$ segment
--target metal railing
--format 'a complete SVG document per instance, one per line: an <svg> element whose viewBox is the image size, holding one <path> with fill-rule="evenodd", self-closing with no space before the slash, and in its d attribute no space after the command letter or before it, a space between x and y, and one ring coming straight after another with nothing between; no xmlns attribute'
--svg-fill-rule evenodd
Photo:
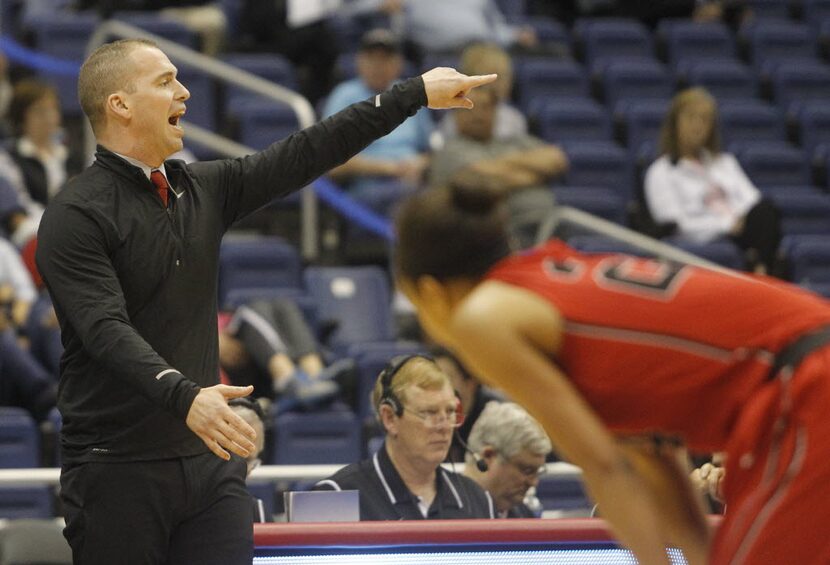
<svg viewBox="0 0 830 565"><path fill-rule="evenodd" d="M98 27L87 44L87 54L113 38L143 38L155 41L171 60L189 67L198 69L216 78L288 106L294 111L301 129L308 127L316 121L315 112L307 99L291 90L181 45L148 32L142 29L117 20L107 20ZM301 192L301 250L305 259L311 261L317 258L319 252L318 229L318 204L314 190L306 189ZM228 157L237 157L255 153L255 149L240 144L184 120L182 124L191 140L221 155ZM88 162L92 160L95 150L95 140L88 122L85 133L85 148Z"/></svg>

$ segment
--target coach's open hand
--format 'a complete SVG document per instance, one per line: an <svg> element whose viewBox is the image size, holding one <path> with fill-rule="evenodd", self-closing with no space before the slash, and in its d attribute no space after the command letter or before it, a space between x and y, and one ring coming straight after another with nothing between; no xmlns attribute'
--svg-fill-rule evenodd
<svg viewBox="0 0 830 565"><path fill-rule="evenodd" d="M492 82L497 78L496 74L470 76L462 74L451 68L439 67L422 74L429 107L435 109L462 108L471 109L474 103L467 97L467 93L474 88Z"/></svg>
<svg viewBox="0 0 830 565"><path fill-rule="evenodd" d="M201 389L194 400L186 418L186 425L200 437L213 453L225 460L230 460L229 450L245 459L255 448L254 441L256 437L256 431L230 408L227 403L230 399L248 396L254 391L252 386L244 387L219 385Z"/></svg>

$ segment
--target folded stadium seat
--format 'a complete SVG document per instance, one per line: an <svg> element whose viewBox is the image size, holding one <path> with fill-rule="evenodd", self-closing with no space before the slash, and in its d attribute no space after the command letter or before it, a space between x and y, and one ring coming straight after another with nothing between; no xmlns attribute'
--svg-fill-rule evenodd
<svg viewBox="0 0 830 565"><path fill-rule="evenodd" d="M807 102L802 105L798 114L799 137L806 156L814 167L823 166L830 153L830 96L827 101L822 102L814 101Z"/></svg>
<svg viewBox="0 0 830 565"><path fill-rule="evenodd" d="M757 98L760 92L757 74L747 66L736 60L683 60L677 68L678 77L690 86L699 86L705 88L719 101L723 101L736 99L745 100Z"/></svg>
<svg viewBox="0 0 830 565"><path fill-rule="evenodd" d="M543 100L537 99L535 111L533 117L539 136L547 141L555 143L591 141L613 142L613 135L611 120L605 107L590 98L562 98L556 97Z"/></svg>
<svg viewBox="0 0 830 565"><path fill-rule="evenodd" d="M269 81L292 90L297 90L297 78L293 63L283 56L275 53L228 53L221 56L222 61ZM233 115L237 112L237 106L244 100L253 99L261 101L267 101L271 100L226 82L224 96L224 107L226 112Z"/></svg>
<svg viewBox="0 0 830 565"><path fill-rule="evenodd" d="M811 187L778 186L774 187L770 186L762 189L763 193L773 201L781 211L782 217L782 232L786 235L793 235L830 234L830 196Z"/></svg>
<svg viewBox="0 0 830 565"><path fill-rule="evenodd" d="M72 554L70 546L62 534L63 524L57 522L53 519L23 519L12 521L0 530L0 548L2 548L2 557L0 557L0 565L72 565Z"/></svg>
<svg viewBox="0 0 830 565"><path fill-rule="evenodd" d="M770 19L775 20L786 19L790 17L790 0L748 0L747 3L752 12L753 16L758 19Z"/></svg>
<svg viewBox="0 0 830 565"><path fill-rule="evenodd" d="M811 174L808 163L802 152L795 148L781 144L760 143L754 144L744 142L740 144L735 153L744 170L752 181L759 187L778 185L811 185Z"/></svg>
<svg viewBox="0 0 830 565"><path fill-rule="evenodd" d="M327 408L310 412L284 412L274 417L273 451L273 464L280 465L340 464L348 464L360 460L362 456L360 420L345 404L337 403Z"/></svg>
<svg viewBox="0 0 830 565"><path fill-rule="evenodd" d="M809 25L818 30L823 23L824 22L830 22L830 0L802 0L803 6L803 20Z"/></svg>
<svg viewBox="0 0 830 565"><path fill-rule="evenodd" d="M726 101L719 105L718 111L720 120L722 141L727 145L746 143L746 142L755 143L764 142L786 144L787 138L785 121L779 109L757 99L735 99Z"/></svg>
<svg viewBox="0 0 830 565"><path fill-rule="evenodd" d="M613 109L615 115L620 115L624 112L621 106L629 101L648 99L670 99L674 93L674 82L664 66L655 60L631 59L614 60L604 71L602 75L602 82L605 102L607 107Z"/></svg>
<svg viewBox="0 0 830 565"><path fill-rule="evenodd" d="M668 100L648 100L633 101L626 105L620 118L624 126L626 144L630 155L638 164L645 165L650 163L659 141L662 124L670 104Z"/></svg>
<svg viewBox="0 0 830 565"><path fill-rule="evenodd" d="M707 243L696 243L672 239L665 242L682 250L712 262L728 268L739 270L744 270L746 266L744 258L741 251L736 244L729 240L725 239L717 240Z"/></svg>
<svg viewBox="0 0 830 565"><path fill-rule="evenodd" d="M593 508L593 503L587 495L579 478L566 478L551 476L543 476L539 480L536 490L536 495L542 504L543 509L547 512L562 511L583 511L587 514Z"/></svg>
<svg viewBox="0 0 830 565"><path fill-rule="evenodd" d="M666 49L666 54L669 64L676 68L681 62L702 61L738 61L735 42L731 32L726 24L719 22L702 23L686 20L661 20L657 29L657 34L663 39Z"/></svg>
<svg viewBox="0 0 830 565"><path fill-rule="evenodd" d="M830 285L830 236L790 236L785 239L782 246L790 262L792 282L809 287L816 285Z"/></svg>
<svg viewBox="0 0 830 565"><path fill-rule="evenodd" d="M809 27L805 24L783 20L762 20L751 21L741 27L739 34L748 45L751 64L760 71L767 76L784 61L805 60L816 60L818 55L817 44Z"/></svg>
<svg viewBox="0 0 830 565"><path fill-rule="evenodd" d="M610 221L620 224L625 223L626 213L626 204L625 195L612 188L583 186L569 186L565 187L554 187L554 194L556 198L556 204L573 207Z"/></svg>
<svg viewBox="0 0 830 565"><path fill-rule="evenodd" d="M220 306L224 306L231 290L245 288L284 288L300 290L302 286L300 257L297 250L291 245L280 238L272 237L258 237L245 239L225 238L220 248L218 285Z"/></svg>
<svg viewBox="0 0 830 565"><path fill-rule="evenodd" d="M197 69L173 61L178 66L178 80L187 88L191 95L191 99L187 103L187 109L184 120L206 129L216 130L218 108L216 92L216 84L213 77Z"/></svg>
<svg viewBox="0 0 830 565"><path fill-rule="evenodd" d="M373 416L373 409L370 398L374 386L380 373L392 358L399 355L410 355L418 353L424 353L424 348L422 344L414 342L384 342L382 343L373 343L355 344L349 347L346 354L348 358L354 359L357 370L355 386L355 411L358 418L362 421Z"/></svg>
<svg viewBox="0 0 830 565"><path fill-rule="evenodd" d="M511 24L531 27L534 31L540 43L544 45L555 45L561 49L561 54L570 53L571 38L568 29L560 22L550 17L544 16L512 16L507 19Z"/></svg>
<svg viewBox="0 0 830 565"><path fill-rule="evenodd" d="M626 201L630 199L633 180L633 168L631 160L625 150L611 142L576 142L565 144L563 148L569 159L569 168L564 177L565 184L575 186L588 186L612 188Z"/></svg>
<svg viewBox="0 0 830 565"><path fill-rule="evenodd" d="M366 266L362 267L307 267L303 275L308 294L317 301L320 320L333 320L339 324L329 339L328 345L342 353L351 345L356 343L394 341L395 333L392 316L390 290L387 274L377 266Z"/></svg>
<svg viewBox="0 0 830 565"><path fill-rule="evenodd" d="M299 130L299 125L296 114L289 106L272 101L249 99L241 102L235 110L238 121L238 142L259 151Z"/></svg>
<svg viewBox="0 0 830 565"><path fill-rule="evenodd" d="M653 59L655 55L651 34L644 24L634 19L619 19L615 18L601 19L586 19L577 20L574 26L574 35L582 47L583 58L589 67L601 59L632 58L640 58Z"/></svg>
<svg viewBox="0 0 830 565"><path fill-rule="evenodd" d="M578 63L569 59L553 60L534 58L524 60L515 65L515 80L519 105L527 114L532 114L537 110L537 105L546 102L548 98L560 97L581 98L587 99L590 95L590 82L584 67Z"/></svg>
<svg viewBox="0 0 830 565"><path fill-rule="evenodd" d="M80 12L66 11L36 17L29 20L34 37L36 49L41 53L63 60L77 63L79 68L85 58L87 43L101 20L97 13L89 11ZM63 114L68 117L79 117L82 113L77 94L77 75L67 75L38 70L39 77L54 85L57 90Z"/></svg>
<svg viewBox="0 0 830 565"><path fill-rule="evenodd" d="M790 116L797 116L802 105L809 102L827 102L830 89L830 66L814 61L792 61L775 69L772 76L772 82L773 96L776 104Z"/></svg>

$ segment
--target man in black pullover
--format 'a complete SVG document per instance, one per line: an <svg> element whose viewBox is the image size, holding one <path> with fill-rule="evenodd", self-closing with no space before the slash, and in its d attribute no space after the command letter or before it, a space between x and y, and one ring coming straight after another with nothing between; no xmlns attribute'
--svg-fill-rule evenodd
<svg viewBox="0 0 830 565"><path fill-rule="evenodd" d="M102 46L85 61L79 77L79 98L99 143L95 163L68 183L47 209L40 226L37 262L55 304L64 343L58 404L63 416L61 493L67 524L65 531L77 563L151 563L250 564L252 559L251 503L244 486L245 458L254 447L255 431L227 406L228 399L249 395L252 388L218 385L217 324L217 264L221 237L232 223L277 198L299 189L396 127L423 105L438 108L470 106L467 91L496 77L467 77L449 69L434 69L371 99L357 104L252 156L191 164L165 159L182 147L183 129L178 125L190 93L176 78L176 68L153 43L142 40L123 40Z"/></svg>

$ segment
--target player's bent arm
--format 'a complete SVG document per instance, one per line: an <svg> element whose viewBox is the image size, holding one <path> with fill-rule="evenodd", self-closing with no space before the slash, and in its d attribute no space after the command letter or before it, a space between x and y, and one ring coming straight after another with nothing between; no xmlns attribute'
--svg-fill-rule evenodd
<svg viewBox="0 0 830 565"><path fill-rule="evenodd" d="M641 441L623 441L618 443L647 485L653 497L665 538L671 545L681 549L690 565L706 564L711 538L709 527L706 521L701 497L688 479L687 458L684 450L667 444L657 446L649 438Z"/></svg>
<svg viewBox="0 0 830 565"><path fill-rule="evenodd" d="M603 510L603 514L622 543L629 547L643 564L669 563L653 497L648 492L646 483L593 411L560 370L549 359L557 349L561 333L561 319L548 303L528 292L497 282L485 282L459 306L450 322L450 333L454 336L456 349L465 362L487 383L501 388L514 400L524 406L542 425L560 452L572 462L582 468L586 488Z"/></svg>

